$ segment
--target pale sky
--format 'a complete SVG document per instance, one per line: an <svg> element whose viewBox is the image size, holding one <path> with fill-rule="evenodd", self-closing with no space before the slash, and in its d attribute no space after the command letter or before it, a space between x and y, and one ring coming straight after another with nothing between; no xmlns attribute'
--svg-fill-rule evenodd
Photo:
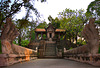
<svg viewBox="0 0 100 68"><path fill-rule="evenodd" d="M74 8L74 10L79 9L77 10L82 9L84 9L86 11L87 8L89 4L93 1L95 0L47 0L47 2L42 3L38 1L35 1L35 8L37 8L37 9L40 13L42 18L40 19L43 20L45 19L46 22L49 23L48 18L49 14L50 15L54 18L58 16L57 14L60 12L61 12L67 8L69 8L73 10ZM24 15L25 17L25 10L26 9L22 8L20 13L16 14L16 17L14 18L21 19ZM35 18L34 13L33 13L30 15L34 17L32 18Z"/></svg>

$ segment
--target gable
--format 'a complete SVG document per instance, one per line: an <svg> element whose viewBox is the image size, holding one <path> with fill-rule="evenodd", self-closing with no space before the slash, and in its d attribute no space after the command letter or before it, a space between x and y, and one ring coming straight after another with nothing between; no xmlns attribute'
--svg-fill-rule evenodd
<svg viewBox="0 0 100 68"><path fill-rule="evenodd" d="M47 26L47 31L52 32L54 32L54 28L50 23L48 27Z"/></svg>

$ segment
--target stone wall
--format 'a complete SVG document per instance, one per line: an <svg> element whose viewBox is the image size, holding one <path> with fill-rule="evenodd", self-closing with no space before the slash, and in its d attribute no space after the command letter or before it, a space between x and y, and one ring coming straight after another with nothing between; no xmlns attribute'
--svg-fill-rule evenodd
<svg viewBox="0 0 100 68"><path fill-rule="evenodd" d="M87 43L88 44L75 48L74 48L70 50L66 50L64 53L65 58L75 60L82 62L86 62L92 64L93 65L100 66L100 54L98 54L99 44L99 35L98 30L95 25L95 23L94 25L95 19L91 18L89 21L89 24L86 24L82 32L83 37L86 39Z"/></svg>
<svg viewBox="0 0 100 68"><path fill-rule="evenodd" d="M38 41L35 40L33 41L32 41L28 44L28 48L36 50L36 49L39 45L39 42L41 41L37 40Z"/></svg>
<svg viewBox="0 0 100 68"><path fill-rule="evenodd" d="M24 47L19 46L12 43L13 41L16 37L17 35L18 37L19 33L17 29L13 23L12 22L10 18L7 18L6 25L4 26L3 31L1 37L2 52L2 54L0 54L0 66L8 66L18 62L27 61L31 60L32 59L36 59L37 57L37 52L34 50L29 49Z"/></svg>

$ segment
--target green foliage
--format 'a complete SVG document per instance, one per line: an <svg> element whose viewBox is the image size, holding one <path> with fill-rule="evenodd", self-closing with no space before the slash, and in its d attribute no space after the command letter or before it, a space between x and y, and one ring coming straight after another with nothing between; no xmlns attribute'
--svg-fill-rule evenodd
<svg viewBox="0 0 100 68"><path fill-rule="evenodd" d="M94 22L100 26L100 19L99 19Z"/></svg>
<svg viewBox="0 0 100 68"><path fill-rule="evenodd" d="M41 38L41 34L38 34L39 41Z"/></svg>
<svg viewBox="0 0 100 68"><path fill-rule="evenodd" d="M70 40L73 39L77 40L77 36L81 35L81 30L82 32L84 25L85 20L86 22L86 18L85 13L83 9L77 10L65 9L64 11L59 13L59 15L60 19L59 17L60 24L60 28L65 29L66 29L66 39Z"/></svg>
<svg viewBox="0 0 100 68"><path fill-rule="evenodd" d="M29 41L27 40L22 40L21 42L21 46L26 47L29 43ZM16 43L16 41L13 41L13 44L19 45L20 44Z"/></svg>
<svg viewBox="0 0 100 68"><path fill-rule="evenodd" d="M56 17L54 20L50 15L48 18L48 19L52 25L56 28L60 28L60 22L59 18Z"/></svg>
<svg viewBox="0 0 100 68"><path fill-rule="evenodd" d="M16 41L13 41L13 44L16 44Z"/></svg>
<svg viewBox="0 0 100 68"><path fill-rule="evenodd" d="M43 29L47 27L47 23L45 22L41 23L38 23L40 24L36 27L39 28Z"/></svg>
<svg viewBox="0 0 100 68"><path fill-rule="evenodd" d="M83 39L78 39L78 40L77 44L80 45L86 45L86 41L82 40Z"/></svg>
<svg viewBox="0 0 100 68"><path fill-rule="evenodd" d="M46 35L44 33L43 35L43 39L46 39Z"/></svg>
<svg viewBox="0 0 100 68"><path fill-rule="evenodd" d="M24 6L27 12L25 16L25 19L27 19L30 15L29 14L30 14L30 11L32 11L35 12L35 14L38 17L40 16L36 8L34 7L35 0L0 0L0 18L1 20L0 20L0 29L3 24L3 22L5 19L9 17L12 17L13 15L16 14L17 12L21 10L21 7L23 7ZM41 2L46 2L46 0L39 0L39 1L41 1ZM38 1L38 0L37 1Z"/></svg>
<svg viewBox="0 0 100 68"><path fill-rule="evenodd" d="M31 41L34 40L35 40L35 31L33 31L31 35Z"/></svg>
<svg viewBox="0 0 100 68"><path fill-rule="evenodd" d="M86 45L86 41L82 41L81 45L82 43L82 45Z"/></svg>
<svg viewBox="0 0 100 68"><path fill-rule="evenodd" d="M15 24L18 29L20 29L28 27L30 24L30 22L26 19L18 19Z"/></svg>
<svg viewBox="0 0 100 68"><path fill-rule="evenodd" d="M15 40L14 39L13 44L19 45L18 44L18 42L17 44Z"/></svg>
<svg viewBox="0 0 100 68"><path fill-rule="evenodd" d="M62 35L61 38L62 41L64 39Z"/></svg>
<svg viewBox="0 0 100 68"><path fill-rule="evenodd" d="M0 55L2 52L1 40L0 41Z"/></svg>
<svg viewBox="0 0 100 68"><path fill-rule="evenodd" d="M35 24L36 23L29 22L29 20L22 18L24 19L18 19L15 23L15 24L19 31L20 35L18 37L18 42L21 47L21 40L26 39L24 38L29 38L31 33L29 32L32 32L32 27L34 26L31 26ZM31 28L29 28L30 26ZM29 31L30 29L31 31Z"/></svg>
<svg viewBox="0 0 100 68"><path fill-rule="evenodd" d="M88 6L87 11L86 13L91 15L91 16L96 18L95 24L96 23L97 25L98 23L100 27L100 0L94 0L96 1L92 1Z"/></svg>
<svg viewBox="0 0 100 68"><path fill-rule="evenodd" d="M91 14L92 16L92 13L95 17L96 15L100 16L100 0L96 0L94 1L93 1L88 5L87 12Z"/></svg>
<svg viewBox="0 0 100 68"><path fill-rule="evenodd" d="M72 47L69 49L74 49Z"/></svg>
<svg viewBox="0 0 100 68"><path fill-rule="evenodd" d="M26 46L30 43L29 42L28 40L22 40L21 42L21 46L25 47Z"/></svg>

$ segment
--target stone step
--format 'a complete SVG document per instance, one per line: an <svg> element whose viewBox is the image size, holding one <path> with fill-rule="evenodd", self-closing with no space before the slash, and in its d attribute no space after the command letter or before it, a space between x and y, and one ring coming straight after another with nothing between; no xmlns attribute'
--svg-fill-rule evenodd
<svg viewBox="0 0 100 68"><path fill-rule="evenodd" d="M52 51L47 50L46 52L55 52L55 50L50 50Z"/></svg>
<svg viewBox="0 0 100 68"><path fill-rule="evenodd" d="M44 50L47 52L54 52L55 50L56 49L52 50Z"/></svg>
<svg viewBox="0 0 100 68"><path fill-rule="evenodd" d="M56 47L54 46L45 46L48 47Z"/></svg>
<svg viewBox="0 0 100 68"><path fill-rule="evenodd" d="M55 52L44 52L47 53L55 54Z"/></svg>
<svg viewBox="0 0 100 68"><path fill-rule="evenodd" d="M45 56L45 58L57 58L57 56Z"/></svg>
<svg viewBox="0 0 100 68"><path fill-rule="evenodd" d="M45 45L48 46L55 46L55 44L47 44L49 45Z"/></svg>
<svg viewBox="0 0 100 68"><path fill-rule="evenodd" d="M56 42L52 41L46 41L46 47L45 56L56 56L56 50L55 52L56 49L56 45L55 47L56 43L55 45Z"/></svg>
<svg viewBox="0 0 100 68"><path fill-rule="evenodd" d="M46 41L47 45L49 43L57 43L54 41Z"/></svg>
<svg viewBox="0 0 100 68"><path fill-rule="evenodd" d="M56 50L52 48L53 49L47 49L44 51L49 51L52 52L50 51L54 52Z"/></svg>
<svg viewBox="0 0 100 68"><path fill-rule="evenodd" d="M45 55L48 56L55 56L57 54L54 52L46 52Z"/></svg>
<svg viewBox="0 0 100 68"><path fill-rule="evenodd" d="M55 47L46 47L46 49L55 49Z"/></svg>
<svg viewBox="0 0 100 68"><path fill-rule="evenodd" d="M52 51L51 50L55 51L55 48L47 48L46 51L50 51L48 50Z"/></svg>
<svg viewBox="0 0 100 68"><path fill-rule="evenodd" d="M55 49L46 49L46 51L51 51L49 52L53 51L54 53Z"/></svg>
<svg viewBox="0 0 100 68"><path fill-rule="evenodd" d="M55 53L55 51L45 51L48 52L54 53L53 52Z"/></svg>

